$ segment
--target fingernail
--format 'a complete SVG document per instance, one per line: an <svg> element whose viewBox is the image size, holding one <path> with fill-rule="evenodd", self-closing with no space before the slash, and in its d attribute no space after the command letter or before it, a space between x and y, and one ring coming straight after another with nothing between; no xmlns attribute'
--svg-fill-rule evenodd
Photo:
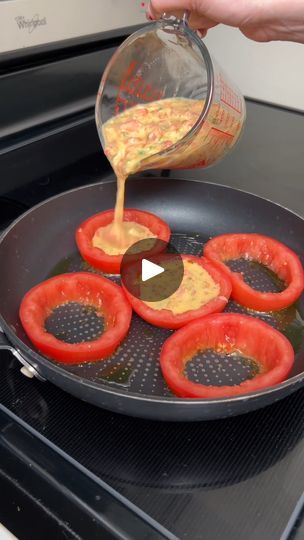
<svg viewBox="0 0 304 540"><path fill-rule="evenodd" d="M200 38L202 38L206 37L207 34L207 30L203 29L201 29L197 31L198 34Z"/></svg>

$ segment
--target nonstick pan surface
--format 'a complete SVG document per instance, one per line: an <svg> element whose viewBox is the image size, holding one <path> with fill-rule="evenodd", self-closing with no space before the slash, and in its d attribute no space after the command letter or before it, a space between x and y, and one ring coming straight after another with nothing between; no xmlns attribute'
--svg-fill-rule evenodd
<svg viewBox="0 0 304 540"><path fill-rule="evenodd" d="M304 384L304 338L303 333L304 297L296 305L278 314L255 314L287 335L293 344L296 352L296 362L288 380L280 384L256 393L238 397L212 400L180 399L171 394L160 373L158 358L162 343L171 332L151 326L134 315L129 335L122 345L111 358L98 362L74 366L58 364L40 355L27 338L17 317L21 298L31 287L52 275L64 272L82 270L93 271L82 260L77 251L74 239L75 228L86 218L97 212L113 207L117 184L112 181L73 190L48 200L32 209L15 221L3 235L0 242L0 259L2 263L0 286L1 325L8 340L3 339L2 347L10 346L18 357L35 368L39 375L79 398L101 407L126 414L158 420L190 421L219 418L240 414L265 406L288 395ZM287 244L303 258L304 220L299 216L271 202L250 194L227 187L200 182L159 178L135 178L127 182L127 206L154 212L169 223L173 232L172 241L178 251L200 255L203 243L213 236L229 232L256 232L271 236ZM219 357L209 353L199 355L188 364L187 373L192 380L213 384L238 384L250 375L250 365L241 358ZM96 322L87 318L88 314L79 313L77 306L68 306L53 322L53 331L69 332L72 340L78 332L89 332ZM258 266L240 261L234 269L243 271L254 287L265 291L279 291L280 284ZM230 301L227 310L246 313L245 309ZM78 322L84 316L85 320L81 327Z"/></svg>

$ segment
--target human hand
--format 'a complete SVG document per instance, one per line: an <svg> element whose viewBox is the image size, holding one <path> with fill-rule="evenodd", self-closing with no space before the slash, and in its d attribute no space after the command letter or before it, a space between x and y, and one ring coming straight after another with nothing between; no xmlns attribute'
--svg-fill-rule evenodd
<svg viewBox="0 0 304 540"><path fill-rule="evenodd" d="M209 29L219 24L224 24L238 28L246 37L259 42L265 42L274 40L291 41L304 43L304 0L299 0L151 0L148 10L148 17L153 18L159 18L163 12L180 16L188 9L191 13L189 24L205 35Z"/></svg>

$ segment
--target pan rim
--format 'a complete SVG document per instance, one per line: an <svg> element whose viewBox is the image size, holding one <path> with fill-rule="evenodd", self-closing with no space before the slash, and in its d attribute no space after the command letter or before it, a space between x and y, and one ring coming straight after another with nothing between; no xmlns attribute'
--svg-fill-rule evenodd
<svg viewBox="0 0 304 540"><path fill-rule="evenodd" d="M46 370L60 375L65 379L77 384L81 381L82 386L95 391L100 390L115 397L130 400L139 400L148 403L158 403L169 407L206 405L205 406L220 404L234 404L238 402L252 401L260 397L279 392L290 386L295 385L303 381L304 377L304 371L278 384L259 391L232 397L213 399L179 398L175 396L151 396L122 389L111 387L110 384L96 383L87 379L83 379L79 376L64 369L60 365L49 360L27 345L13 332L0 313L0 324L4 334L9 340L11 344L21 355L30 356L37 362L38 372L40 364ZM103 180L68 190L47 199L35 205L22 214L10 224L8 228L0 235L0 245L6 237L21 220L32 212L43 206L51 201L83 189L88 189L105 184L116 184L116 179L111 177ZM267 202L293 215L304 223L304 217L292 210L272 200L242 189L229 186L209 181L194 179L170 178L170 181L189 182L214 186L242 193ZM146 177L132 177L128 182L136 182ZM155 176L154 180L161 180L161 177ZM32 365L32 360L26 360Z"/></svg>
<svg viewBox="0 0 304 540"><path fill-rule="evenodd" d="M55 195L31 207L15 219L0 235L0 244L7 235L16 224L33 211L54 200L80 190L92 188L99 185L106 184L116 184L116 180L113 174L113 177L102 180L74 188ZM294 215L302 221L304 221L304 213L302 215L278 202L273 201L269 198L258 195L249 191L219 183L208 181L195 179L169 178L170 181L183 183L184 182L203 184L214 186L239 192L243 194L248 195L260 200L265 201ZM135 182L145 179L151 179L151 177L145 177L135 176L129 179L128 178L128 183ZM154 180L162 180L162 178L158 176L153 177Z"/></svg>

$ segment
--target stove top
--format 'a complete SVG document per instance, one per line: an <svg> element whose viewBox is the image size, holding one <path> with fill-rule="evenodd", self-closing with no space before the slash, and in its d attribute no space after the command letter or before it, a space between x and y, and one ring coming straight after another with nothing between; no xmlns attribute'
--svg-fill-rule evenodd
<svg viewBox="0 0 304 540"><path fill-rule="evenodd" d="M77 462L99 487L104 482L142 511L159 525L158 534L162 537L195 540L207 540L244 538L251 540L261 538L282 539L303 537L302 515L304 506L304 390L300 390L290 397L270 407L240 417L208 422L183 424L159 423L121 416L96 408L72 397L49 383L23 377L20 373L20 365L8 352L1 352L0 373L0 409L10 414L36 437L68 462ZM0 227L5 228L8 222L34 204L63 190L108 178L110 174L109 166L94 153L89 157L9 192L0 199ZM249 126L259 125L256 135L260 138L263 131L257 117L267 124L287 119L284 125L295 123L299 132L301 116L251 103L248 109ZM241 186L232 161L225 172L230 183L255 192L255 171L248 159L249 173ZM244 163L252 151L252 133L245 135L232 160L237 160L237 151ZM297 172L289 176L289 195L294 194L294 208L298 210L301 187L297 182L300 177ZM283 198L285 192L280 178L277 185L273 185L273 200ZM293 145L293 166L298 168L302 162L302 149L297 156ZM146 537L139 531L127 538L154 538L148 530ZM212 173L202 172L201 177L212 181L217 171L213 168ZM222 166L217 169L219 173L218 181L224 183ZM177 175L198 177L197 171ZM264 146L259 138L259 148ZM266 184L260 180L261 187Z"/></svg>
<svg viewBox="0 0 304 540"><path fill-rule="evenodd" d="M1 353L1 370L0 403L46 439L116 490L176 536L193 540L224 538L228 539L245 538L252 540L263 538L284 538L297 516L292 514L302 500L304 481L304 391L300 391L288 398L263 410L236 418L198 423L159 423L120 416L97 408L73 398L49 383L26 379L20 373L20 365L6 353Z"/></svg>

